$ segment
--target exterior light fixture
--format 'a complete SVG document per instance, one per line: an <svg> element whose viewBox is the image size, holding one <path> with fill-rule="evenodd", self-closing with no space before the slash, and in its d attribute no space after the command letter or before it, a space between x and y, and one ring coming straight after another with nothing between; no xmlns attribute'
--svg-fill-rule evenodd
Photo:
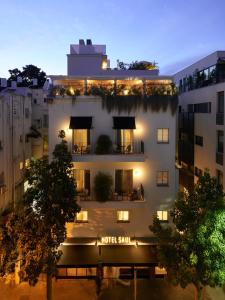
<svg viewBox="0 0 225 300"><path fill-rule="evenodd" d="M136 169L134 170L134 174L136 177L140 177L141 176L141 172L140 169Z"/></svg>

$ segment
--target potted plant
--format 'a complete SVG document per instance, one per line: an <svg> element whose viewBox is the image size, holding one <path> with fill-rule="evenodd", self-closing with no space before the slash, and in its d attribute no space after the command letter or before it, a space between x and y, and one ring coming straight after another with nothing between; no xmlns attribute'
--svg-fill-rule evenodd
<svg viewBox="0 0 225 300"><path fill-rule="evenodd" d="M108 201L111 198L112 184L113 183L112 176L108 174L102 172L98 172L94 179L94 189L96 200L102 202Z"/></svg>
<svg viewBox="0 0 225 300"><path fill-rule="evenodd" d="M108 154L112 152L112 142L109 136L107 135L101 135L98 137L96 149L96 154Z"/></svg>

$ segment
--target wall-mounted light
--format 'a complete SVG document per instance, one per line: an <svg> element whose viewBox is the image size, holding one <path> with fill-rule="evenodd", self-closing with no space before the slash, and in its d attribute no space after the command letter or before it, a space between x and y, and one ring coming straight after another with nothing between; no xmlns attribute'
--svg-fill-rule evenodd
<svg viewBox="0 0 225 300"><path fill-rule="evenodd" d="M139 169L135 169L134 172L135 177L140 177L141 175L141 170Z"/></svg>

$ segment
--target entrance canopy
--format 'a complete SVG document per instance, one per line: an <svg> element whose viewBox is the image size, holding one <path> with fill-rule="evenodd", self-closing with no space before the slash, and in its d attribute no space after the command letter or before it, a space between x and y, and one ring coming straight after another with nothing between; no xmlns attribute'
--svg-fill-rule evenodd
<svg viewBox="0 0 225 300"><path fill-rule="evenodd" d="M85 267L97 266L100 263L105 266L129 266L133 265L146 266L157 265L156 250L153 245L140 245L136 246L132 245L104 245L99 246L95 245L63 245L59 248L64 252L60 259L58 263L58 267L64 268Z"/></svg>

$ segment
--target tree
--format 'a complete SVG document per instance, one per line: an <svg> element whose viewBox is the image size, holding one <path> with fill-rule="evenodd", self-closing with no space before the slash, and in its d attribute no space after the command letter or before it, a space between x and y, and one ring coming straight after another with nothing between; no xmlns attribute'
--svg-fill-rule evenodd
<svg viewBox="0 0 225 300"><path fill-rule="evenodd" d="M171 215L173 219L173 225L165 224L161 224L157 218L153 219L153 224L150 228L157 238L158 242L158 256L159 264L167 269L168 279L175 285L179 284L184 288L189 284L194 284L196 291L196 299L203 299L203 291L205 286L208 285L212 287L221 286L225 283L225 226L224 228L225 214L224 195L222 186L216 182L216 178L212 178L207 174L199 179L192 192L181 194L175 202Z"/></svg>
<svg viewBox="0 0 225 300"><path fill-rule="evenodd" d="M16 246L17 254L17 260L20 261L20 270L19 275L22 281L28 281L31 286L37 283L39 275L43 272L47 274L47 300L52 299L52 278L56 273L56 265L62 253L59 249L60 244L66 239L66 223L74 220L76 214L80 209L75 200L75 187L71 172L72 172L71 155L68 151L66 142L63 138L61 143L56 145L53 154L53 158L51 162L46 158L31 162L31 166L27 171L26 177L30 186L25 193L22 202L11 215L5 227L7 231L6 236L9 237ZM2 265L2 273L7 273L7 269ZM5 267L7 264L7 259L5 259ZM62 132L60 132L60 137L63 137ZM8 263L12 263L9 258ZM1 245L4 250L5 246Z"/></svg>
<svg viewBox="0 0 225 300"><path fill-rule="evenodd" d="M18 85L23 86L27 86L25 87L32 85L32 81L33 79L37 79L37 87L43 87L44 84L46 80L46 73L36 66L31 64L24 67L23 66L23 71L21 71L17 68L10 70L9 69L10 77L7 79L10 81L17 81L19 76L20 78L21 76L22 82L20 83L18 83Z"/></svg>

